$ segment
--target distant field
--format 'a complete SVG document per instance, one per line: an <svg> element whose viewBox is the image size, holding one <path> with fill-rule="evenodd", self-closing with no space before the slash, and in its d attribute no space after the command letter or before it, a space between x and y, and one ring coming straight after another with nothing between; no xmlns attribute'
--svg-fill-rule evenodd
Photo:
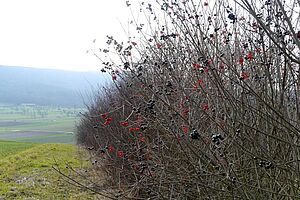
<svg viewBox="0 0 300 200"><path fill-rule="evenodd" d="M74 145L62 144L40 144L24 143L0 141L0 199L49 199L61 200L68 199L94 199L94 196L88 191L79 189L63 180L63 177L53 170L53 166L60 168L65 173L69 174L74 178L83 183L74 172L65 167L69 165L77 171L82 171L82 174L88 167L88 163L83 159L85 156Z"/></svg>
<svg viewBox="0 0 300 200"><path fill-rule="evenodd" d="M21 105L17 106L13 105L6 105L0 104L0 140L26 141L27 142L54 143L74 143L74 135L76 122L78 121L80 112L84 112L84 108L67 108L44 106L30 105Z"/></svg>

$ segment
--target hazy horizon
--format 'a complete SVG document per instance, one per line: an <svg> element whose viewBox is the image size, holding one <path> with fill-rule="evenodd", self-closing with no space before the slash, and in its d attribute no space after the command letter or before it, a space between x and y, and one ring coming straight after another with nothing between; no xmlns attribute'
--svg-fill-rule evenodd
<svg viewBox="0 0 300 200"><path fill-rule="evenodd" d="M2 82L0 86L0 103L16 104L27 103L33 103L39 105L66 105L70 106L77 105L84 105L84 100L95 88L106 85L110 80L107 75L100 72L83 72L54 69L43 69L23 67L9 67L0 65L0 75Z"/></svg>

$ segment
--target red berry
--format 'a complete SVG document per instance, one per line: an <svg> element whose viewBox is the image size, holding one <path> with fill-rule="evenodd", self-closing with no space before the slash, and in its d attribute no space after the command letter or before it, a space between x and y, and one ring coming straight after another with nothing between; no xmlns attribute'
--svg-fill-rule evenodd
<svg viewBox="0 0 300 200"><path fill-rule="evenodd" d="M239 60L239 64L242 65L244 64L244 60L243 57L240 57Z"/></svg>
<svg viewBox="0 0 300 200"><path fill-rule="evenodd" d="M121 126L122 126L126 127L130 124L126 121L122 122L120 122Z"/></svg>
<svg viewBox="0 0 300 200"><path fill-rule="evenodd" d="M119 151L118 150L117 155L119 158L123 158L124 156L124 152L123 151Z"/></svg>
<svg viewBox="0 0 300 200"><path fill-rule="evenodd" d="M201 108L204 110L208 110L209 109L209 105L206 103L205 103L201 105Z"/></svg>
<svg viewBox="0 0 300 200"><path fill-rule="evenodd" d="M110 145L108 148L108 152L112 153L112 152L116 151L115 150L114 146Z"/></svg>
<svg viewBox="0 0 300 200"><path fill-rule="evenodd" d="M182 131L186 134L188 133L189 129L188 127L183 125L182 127Z"/></svg>
<svg viewBox="0 0 300 200"><path fill-rule="evenodd" d="M104 119L106 119L108 115L107 113L103 113L105 114L101 114L101 117Z"/></svg>
<svg viewBox="0 0 300 200"><path fill-rule="evenodd" d="M247 55L247 57L250 61L251 60L253 59L253 55L250 51Z"/></svg>
<svg viewBox="0 0 300 200"><path fill-rule="evenodd" d="M245 80L249 78L250 76L251 75L247 72L242 72L240 78L241 80Z"/></svg>

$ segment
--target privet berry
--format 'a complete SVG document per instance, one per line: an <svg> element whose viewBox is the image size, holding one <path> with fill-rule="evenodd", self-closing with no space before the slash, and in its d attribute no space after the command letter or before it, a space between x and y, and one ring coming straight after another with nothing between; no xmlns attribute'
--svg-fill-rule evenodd
<svg viewBox="0 0 300 200"><path fill-rule="evenodd" d="M190 134L191 139L194 139L199 140L200 139L200 135L196 129L194 129Z"/></svg>

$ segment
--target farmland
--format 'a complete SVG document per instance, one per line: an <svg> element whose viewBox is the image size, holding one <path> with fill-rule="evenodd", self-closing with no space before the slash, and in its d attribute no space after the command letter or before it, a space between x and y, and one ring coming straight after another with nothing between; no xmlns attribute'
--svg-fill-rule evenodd
<svg viewBox="0 0 300 200"><path fill-rule="evenodd" d="M0 105L0 140L6 140L28 142L53 143L74 143L74 129L76 124L79 117L79 113L85 110L82 108L78 108L74 107L70 108L53 107L47 106L39 106L26 104L24 105L15 106L13 105Z"/></svg>

